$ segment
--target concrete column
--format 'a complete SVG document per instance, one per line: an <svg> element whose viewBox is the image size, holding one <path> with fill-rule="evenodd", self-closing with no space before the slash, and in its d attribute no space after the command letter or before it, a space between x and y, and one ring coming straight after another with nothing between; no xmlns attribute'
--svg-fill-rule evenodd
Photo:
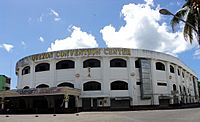
<svg viewBox="0 0 200 122"><path fill-rule="evenodd" d="M54 108L55 104L54 101L53 97L54 99L54 96L47 96L46 98L48 102L48 108Z"/></svg>
<svg viewBox="0 0 200 122"><path fill-rule="evenodd" d="M26 103L28 109L29 107L31 109L33 106L33 99L31 98L27 98L29 99L24 99Z"/></svg>
<svg viewBox="0 0 200 122"><path fill-rule="evenodd" d="M1 105L1 109L4 110L4 98L2 98Z"/></svg>
<svg viewBox="0 0 200 122"><path fill-rule="evenodd" d="M56 63L54 59L53 61L48 63L50 63L50 78L51 76L50 81L50 87L55 87L57 84L55 80L56 80L55 76L56 78L55 73L56 75L56 69L55 71L56 67Z"/></svg>
<svg viewBox="0 0 200 122"><path fill-rule="evenodd" d="M75 76L75 81L74 86L75 88L82 89L82 83L81 83L83 75L83 71L81 70L83 70L82 66L83 68L81 58L76 58L75 67L75 72L74 76L75 74L74 78Z"/></svg>
<svg viewBox="0 0 200 122"><path fill-rule="evenodd" d="M64 96L65 108L68 108L69 97L66 93Z"/></svg>
<svg viewBox="0 0 200 122"><path fill-rule="evenodd" d="M35 66L33 62L31 66L31 72L30 70L31 76L31 84L30 88L35 88L36 86L36 81L35 77L36 73L35 75L36 71L35 73Z"/></svg>
<svg viewBox="0 0 200 122"><path fill-rule="evenodd" d="M102 81L102 87L103 89L102 90L103 94L108 94L109 96L110 92L110 81L109 76L110 72L110 68L108 68L109 66L109 62L110 64L109 59L108 57L103 57L102 60L101 64L102 63L103 64L101 68L102 70L101 75L102 73L102 79L103 83Z"/></svg>
<svg viewBox="0 0 200 122"><path fill-rule="evenodd" d="M135 82L134 78L135 78L134 68L134 64L135 62L133 58L131 58L127 60L127 64L128 78L128 85L129 83L128 87L129 95L132 99L130 102L131 106L133 106L134 102L133 104L134 99L133 101L134 97L134 89L136 86L135 87Z"/></svg>
<svg viewBox="0 0 200 122"><path fill-rule="evenodd" d="M68 108L68 101L65 101L65 108Z"/></svg>
<svg viewBox="0 0 200 122"><path fill-rule="evenodd" d="M78 96L75 96L76 107L78 108L79 107L78 100L79 100Z"/></svg>
<svg viewBox="0 0 200 122"><path fill-rule="evenodd" d="M171 93L171 87L170 89L171 85L171 81L172 82L170 78L170 72L169 74L170 70L169 66L170 68L170 63L168 62L165 63L166 70L166 74L167 88L168 90L167 94L170 95Z"/></svg>
<svg viewBox="0 0 200 122"><path fill-rule="evenodd" d="M155 66L156 68L155 63L155 59L151 59L151 72L152 86L153 93L151 101L152 103L150 104L155 105L159 105L159 102L158 97L159 96L155 95L157 84L157 82L155 78L156 77L155 74Z"/></svg>

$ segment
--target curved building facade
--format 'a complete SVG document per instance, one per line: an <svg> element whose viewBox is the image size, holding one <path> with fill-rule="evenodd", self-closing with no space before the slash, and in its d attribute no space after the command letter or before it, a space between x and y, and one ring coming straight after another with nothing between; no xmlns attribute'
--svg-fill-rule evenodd
<svg viewBox="0 0 200 122"><path fill-rule="evenodd" d="M19 60L16 65L16 73L18 78L17 89L49 88L56 87L68 87L80 90L80 94L76 96L76 107L82 108L85 110L89 109L112 108L132 108L139 106L166 106L172 104L185 104L198 102L198 98L197 75L188 67L177 58L167 54L151 51L138 49L116 48L94 48L90 49L83 49L63 50L32 55Z"/></svg>

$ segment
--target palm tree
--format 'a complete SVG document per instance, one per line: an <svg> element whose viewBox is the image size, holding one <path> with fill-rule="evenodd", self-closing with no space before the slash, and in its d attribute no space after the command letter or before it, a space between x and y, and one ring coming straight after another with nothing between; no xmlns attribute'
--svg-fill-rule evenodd
<svg viewBox="0 0 200 122"><path fill-rule="evenodd" d="M186 0L186 2L182 7L181 9L177 11L171 21L172 30L175 31L175 27L181 20L185 20L185 26L184 24L183 34L186 41L190 41L191 44L195 38L195 36L200 46L200 0Z"/></svg>

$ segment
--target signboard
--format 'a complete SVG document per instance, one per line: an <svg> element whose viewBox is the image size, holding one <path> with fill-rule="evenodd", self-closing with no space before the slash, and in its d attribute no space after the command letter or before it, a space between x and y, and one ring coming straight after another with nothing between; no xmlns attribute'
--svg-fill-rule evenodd
<svg viewBox="0 0 200 122"><path fill-rule="evenodd" d="M50 88L43 88L35 89L37 88L23 89L18 89L14 91L21 95L32 95L47 94L57 93L61 93L64 91L62 89L64 88L52 87Z"/></svg>
<svg viewBox="0 0 200 122"><path fill-rule="evenodd" d="M146 59L139 59L140 65L141 67L139 71L140 71L140 75L141 85L140 84L141 88L141 98L144 99L150 99L153 93L152 85L151 74L151 64L150 60Z"/></svg>
<svg viewBox="0 0 200 122"><path fill-rule="evenodd" d="M109 55L131 55L131 49L121 48L102 48L104 49L97 48L93 48L91 49L80 49L68 50L64 50L53 52L44 53L40 54L33 55L31 58L33 61L37 61L47 59L56 58L54 59L63 58L70 57L87 56L92 56Z"/></svg>
<svg viewBox="0 0 200 122"><path fill-rule="evenodd" d="M18 70L17 68L20 66L24 66L32 63L32 61L34 62L46 60L53 59L59 59L71 57L80 57L97 56L130 56L131 54L131 49L125 48L92 48L88 49L80 49L64 50L52 52L43 53L39 54L37 54L30 56L24 58L18 61L16 67L16 73Z"/></svg>

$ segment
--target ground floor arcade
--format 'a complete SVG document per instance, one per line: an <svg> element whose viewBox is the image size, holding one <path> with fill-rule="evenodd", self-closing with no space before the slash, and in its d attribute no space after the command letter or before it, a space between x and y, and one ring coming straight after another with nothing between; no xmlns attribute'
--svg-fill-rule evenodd
<svg viewBox="0 0 200 122"><path fill-rule="evenodd" d="M50 88L30 89L24 89L5 91L0 93L0 102L1 100L0 108L1 106L0 112L3 113L57 113L72 112L76 112L78 107L78 97L80 94L80 90L72 88L64 87L66 88L60 88L56 87L54 88Z"/></svg>
<svg viewBox="0 0 200 122"><path fill-rule="evenodd" d="M12 90L0 92L0 113L20 114L20 113L24 114L24 113L28 114L39 113L62 113L84 111L88 111L95 110L93 111L106 110L135 110L139 109L166 108L174 107L191 104L197 103L196 98L191 96L181 95L181 96L177 94L168 96L158 95L153 96L151 99L147 100L146 104L138 104L134 103L134 98L127 96L111 97L108 95L91 95L93 96L82 95L79 89L77 89L66 87L55 87L51 88L46 88L28 89L24 89Z"/></svg>

